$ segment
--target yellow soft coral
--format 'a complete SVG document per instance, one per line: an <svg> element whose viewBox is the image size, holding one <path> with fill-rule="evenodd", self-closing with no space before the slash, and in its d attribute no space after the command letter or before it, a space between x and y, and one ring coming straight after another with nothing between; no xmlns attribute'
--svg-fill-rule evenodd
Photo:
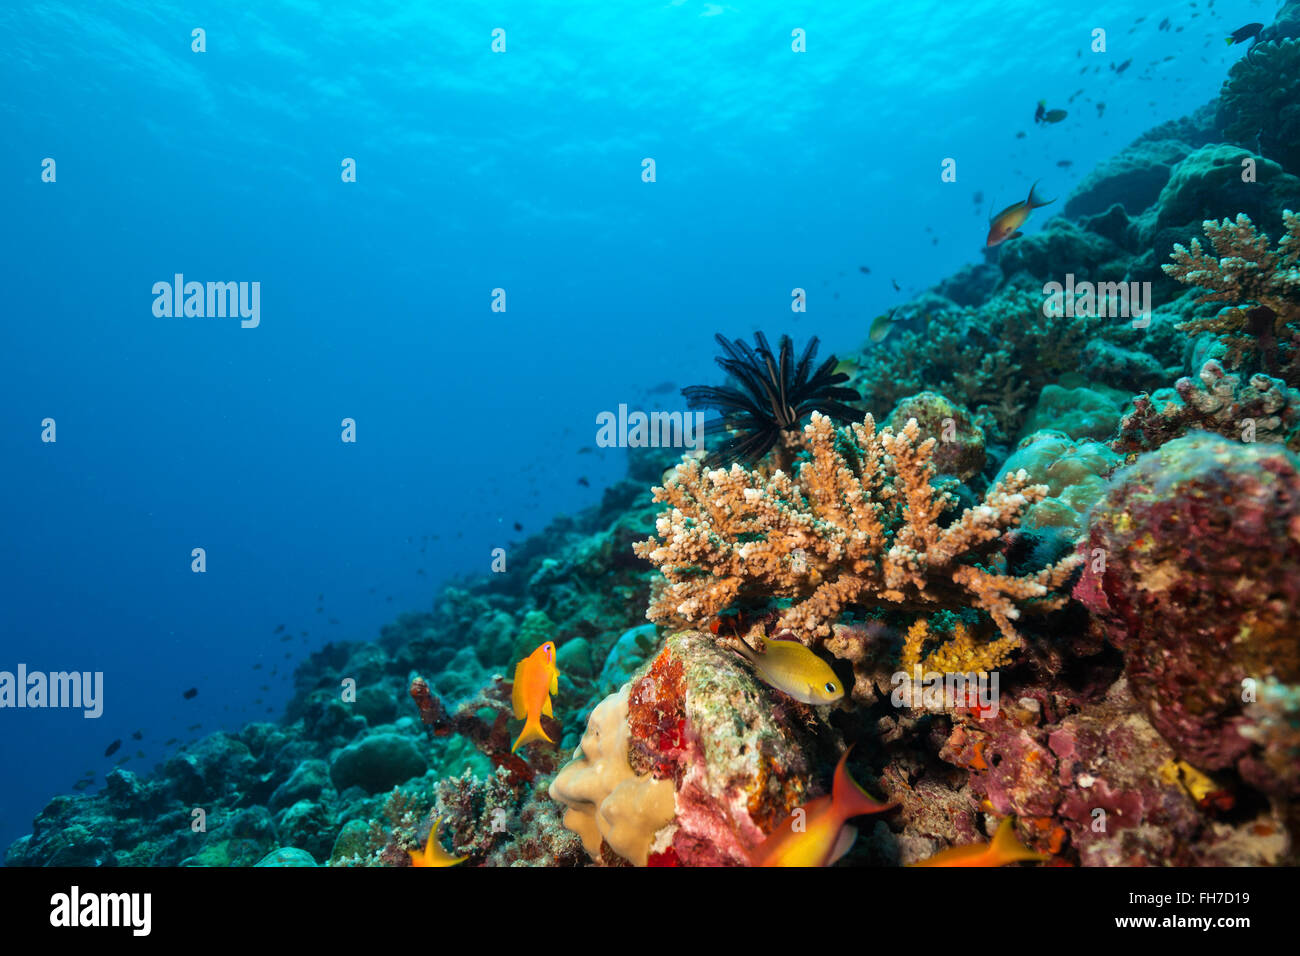
<svg viewBox="0 0 1300 956"><path fill-rule="evenodd" d="M657 518L657 536L633 545L637 554L653 562L663 574L647 616L653 620L697 627L737 603L763 604L773 597L794 600L777 624L808 644L829 635L838 615L848 607L886 604L920 612L972 605L987 612L1005 637L1020 643L1011 622L1019 616L1017 602L1046 598L1053 607L1065 599L1049 597L1081 560L1072 555L1032 575L1014 576L1003 572L995 542L1016 523L1023 509L1045 496L1047 486L1030 484L1024 471L1006 475L980 503L944 526L939 521L951 505L951 496L932 487L934 437L920 442L917 422L911 419L900 431L876 430L872 416L838 431L827 417L814 413L803 434L809 459L800 466L797 481L780 470L768 476L733 465L730 470L703 470L698 462L684 461L664 487L654 489L655 500L670 506Z"/></svg>
<svg viewBox="0 0 1300 956"><path fill-rule="evenodd" d="M960 622L955 624L950 638L933 651L922 657L924 647L931 637L926 620L921 619L913 623L907 634L901 660L902 669L911 675L918 667L922 673L938 672L943 674L992 672L1007 663L1019 644L1016 640L1004 637L985 643L977 643L967 626Z"/></svg>

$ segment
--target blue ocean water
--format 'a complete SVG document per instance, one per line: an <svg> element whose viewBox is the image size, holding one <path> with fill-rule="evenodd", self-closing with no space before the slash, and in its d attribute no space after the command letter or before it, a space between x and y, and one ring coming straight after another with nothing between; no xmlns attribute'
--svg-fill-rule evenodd
<svg viewBox="0 0 1300 956"><path fill-rule="evenodd" d="M1135 3L652 2L326 3L298 0L233 11L228 4L16 2L0 8L0 189L4 339L0 344L1 669L103 672L103 713L0 708L0 847L27 831L40 806L92 769L97 783L123 753L139 773L173 752L163 742L279 716L295 661L332 639L367 639L402 610L425 609L450 575L490 573L491 553L588 504L626 470L626 451L593 448L601 411L681 407L676 387L715 380L713 332L819 335L828 351L859 347L872 317L981 256L988 213L1023 197L1037 178L1045 195L1064 197L1088 170L1150 127L1208 102L1243 49L1223 44L1231 29L1273 16L1274 0ZM185 280L260 283L259 320L156 316L154 285ZM1034 125L1038 99L1071 114L1057 126ZM808 312L791 313L791 289L807 289ZM1089 50L1092 29L1107 30L1107 52ZM940 181L943 159L957 160L957 182ZM205 549L206 571L192 571L193 548ZM344 419L355 421L356 442L343 442Z"/></svg>

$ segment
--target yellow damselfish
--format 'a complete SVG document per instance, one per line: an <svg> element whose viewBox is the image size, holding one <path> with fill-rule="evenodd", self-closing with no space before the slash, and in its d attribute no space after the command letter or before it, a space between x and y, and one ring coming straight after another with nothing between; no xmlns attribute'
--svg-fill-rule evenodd
<svg viewBox="0 0 1300 956"><path fill-rule="evenodd" d="M741 642L741 652L754 666L765 682L801 702L812 705L832 704L844 696L844 687L829 665L804 645L796 640L764 638L765 651L760 655Z"/></svg>

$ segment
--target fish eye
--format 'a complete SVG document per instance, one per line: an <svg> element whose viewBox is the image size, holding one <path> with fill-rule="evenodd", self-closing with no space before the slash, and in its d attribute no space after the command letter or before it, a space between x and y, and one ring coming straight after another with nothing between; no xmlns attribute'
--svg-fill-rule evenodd
<svg viewBox="0 0 1300 956"><path fill-rule="evenodd" d="M825 685L825 690L829 693L834 693L838 690L834 682L827 682Z"/></svg>

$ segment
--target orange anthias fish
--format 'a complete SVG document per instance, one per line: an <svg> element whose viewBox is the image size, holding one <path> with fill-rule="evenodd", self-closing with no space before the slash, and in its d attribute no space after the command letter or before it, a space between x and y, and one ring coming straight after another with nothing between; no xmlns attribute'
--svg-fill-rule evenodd
<svg viewBox="0 0 1300 956"><path fill-rule="evenodd" d="M1021 236L1020 228L1026 221L1033 210L1051 203L1056 199L1042 201L1035 193L1037 182L1031 188L1028 198L1009 206L996 215L991 222L987 240L987 247L994 247L1007 240Z"/></svg>
<svg viewBox="0 0 1300 956"><path fill-rule="evenodd" d="M751 852L750 861L752 866L781 867L828 867L849 851L857 835L856 828L846 823L850 818L865 814L882 812L897 806L896 802L880 803L871 798L853 779L847 769L848 750L836 767L831 795L817 798L804 807L787 817L760 846Z"/></svg>
<svg viewBox="0 0 1300 956"><path fill-rule="evenodd" d="M1046 861L1049 857L1031 850L1021 844L1016 837L1012 817L1006 817L1001 822L991 842L957 846L942 851L927 859L911 864L912 866L957 867L997 867L1019 861Z"/></svg>
<svg viewBox="0 0 1300 956"><path fill-rule="evenodd" d="M453 857L443 849L437 838L441 823L440 817L431 828L424 850L420 851L408 851L412 867L448 867L458 865L469 857Z"/></svg>
<svg viewBox="0 0 1300 956"><path fill-rule="evenodd" d="M554 743L545 733L540 723L541 716L553 717L551 695L558 691L558 669L556 665L555 645L550 641L540 646L528 657L517 663L513 685L513 711L516 719L527 719L524 728L512 747L512 754L521 746L539 740Z"/></svg>

